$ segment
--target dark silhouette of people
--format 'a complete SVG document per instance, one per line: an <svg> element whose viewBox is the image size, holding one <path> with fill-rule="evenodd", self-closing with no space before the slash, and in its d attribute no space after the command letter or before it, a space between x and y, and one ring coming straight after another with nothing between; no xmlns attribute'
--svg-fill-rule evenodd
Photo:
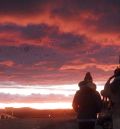
<svg viewBox="0 0 120 129"><path fill-rule="evenodd" d="M114 75L109 78L105 85L104 90L100 93L103 95L104 99L105 97L109 99L109 100L112 104L111 103L112 108L111 106L112 110L112 114L113 126L114 129L120 129L120 68L117 68L116 70L115 68Z"/></svg>
<svg viewBox="0 0 120 129"><path fill-rule="evenodd" d="M79 82L78 86L80 87L80 90L77 91L74 97L72 106L73 106L74 111L77 113L77 117L79 129L93 129L95 128L95 124L97 116L97 112L98 113L100 112L102 107L102 103L100 95L96 90L96 86L93 82L92 76L91 76L90 72L87 72L83 81Z"/></svg>
<svg viewBox="0 0 120 129"><path fill-rule="evenodd" d="M91 72L87 72L85 76L83 81L79 82L79 84L77 85L81 86L85 86L83 85L91 87L93 90L96 90L96 85L97 84L93 83L93 79L90 73Z"/></svg>

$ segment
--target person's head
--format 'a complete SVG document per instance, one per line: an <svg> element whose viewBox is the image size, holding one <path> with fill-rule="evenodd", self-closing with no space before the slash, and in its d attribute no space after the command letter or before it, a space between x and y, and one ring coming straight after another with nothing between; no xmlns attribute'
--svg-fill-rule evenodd
<svg viewBox="0 0 120 129"><path fill-rule="evenodd" d="M89 82L89 81L92 82L93 80L93 79L90 72L87 72L84 78L84 81Z"/></svg>
<svg viewBox="0 0 120 129"><path fill-rule="evenodd" d="M116 68L114 72L114 76L116 77L120 76L120 68Z"/></svg>

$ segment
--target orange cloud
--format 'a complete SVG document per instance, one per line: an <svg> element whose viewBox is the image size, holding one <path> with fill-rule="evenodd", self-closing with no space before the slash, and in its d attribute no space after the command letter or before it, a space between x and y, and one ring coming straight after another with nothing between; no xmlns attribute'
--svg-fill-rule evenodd
<svg viewBox="0 0 120 129"><path fill-rule="evenodd" d="M61 67L60 70L78 70L87 69L88 67L92 67L100 69L106 72L106 71L110 71L114 70L117 66L116 64L110 64L112 65L104 64L99 64L93 63L89 63L87 64L84 63L80 64L74 64L76 65L72 64L73 65L66 64Z"/></svg>
<svg viewBox="0 0 120 129"><path fill-rule="evenodd" d="M9 67L13 67L14 66L14 62L9 60L5 60L7 61L2 61L1 60L0 65L2 65Z"/></svg>
<svg viewBox="0 0 120 129"><path fill-rule="evenodd" d="M38 1L29 0L24 1L22 0L19 2L10 2L12 3L1 1L0 4L0 51L1 57L0 59L2 70L5 75L9 74L10 75L8 79L21 82L40 83L56 83L55 79L59 83L73 83L79 79L75 77L80 73L84 73L86 70L91 69L95 72L97 77L98 72L102 75L107 75L114 69L115 65L116 57L120 53L119 44L120 46L119 26L120 20L118 10L119 12L119 2L117 3L113 1L107 2L103 0L95 2L96 1L86 1L86 2L75 0L65 1L67 2L51 0L51 2L47 0L43 1L44 0ZM13 62L16 64L13 69L3 67L7 65L12 66L13 64L7 61ZM77 60L79 62L74 63L73 60ZM46 76L47 81L42 78ZM110 62L106 61L109 60ZM105 58L102 57L105 56Z"/></svg>

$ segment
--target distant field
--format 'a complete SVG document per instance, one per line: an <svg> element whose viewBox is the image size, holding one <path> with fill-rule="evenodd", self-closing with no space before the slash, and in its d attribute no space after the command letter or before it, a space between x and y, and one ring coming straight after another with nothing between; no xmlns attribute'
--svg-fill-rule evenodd
<svg viewBox="0 0 120 129"><path fill-rule="evenodd" d="M67 120L59 119L42 119L36 118L38 119L22 119L6 120L0 120L0 129L77 129L77 125L75 121L76 120L69 120L65 119Z"/></svg>
<svg viewBox="0 0 120 129"><path fill-rule="evenodd" d="M14 117L15 115L16 119L4 119L0 120L0 129L78 129L78 127L76 119L76 115L74 111L72 110L60 110L62 109L54 110L38 110L27 108L21 108L17 109L13 108L7 108L5 111L9 114L12 112L10 111L14 111ZM101 129L97 127L96 129Z"/></svg>
<svg viewBox="0 0 120 129"><path fill-rule="evenodd" d="M36 118L38 119L22 119L6 120L0 120L0 129L78 129L77 126L76 120L72 119L66 119L60 118L54 119L56 118L52 119L42 119ZM99 129L101 128L96 128Z"/></svg>

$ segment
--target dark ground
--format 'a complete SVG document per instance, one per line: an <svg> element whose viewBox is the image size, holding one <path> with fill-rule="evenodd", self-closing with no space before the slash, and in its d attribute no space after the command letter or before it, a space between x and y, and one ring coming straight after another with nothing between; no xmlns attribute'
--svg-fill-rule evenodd
<svg viewBox="0 0 120 129"><path fill-rule="evenodd" d="M45 119L36 118L38 119L32 118L30 119L18 119L4 120L0 120L0 129L78 129L77 127L77 123L75 119L62 119L64 118L51 119L43 118ZM98 127L97 127L96 129L102 129Z"/></svg>

